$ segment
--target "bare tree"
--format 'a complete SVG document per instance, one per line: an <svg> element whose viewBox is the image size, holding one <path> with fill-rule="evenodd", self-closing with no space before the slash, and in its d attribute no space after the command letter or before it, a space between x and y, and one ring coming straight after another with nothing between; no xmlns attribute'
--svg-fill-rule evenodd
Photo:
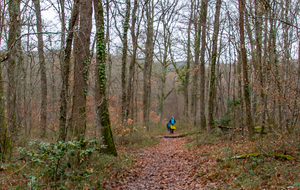
<svg viewBox="0 0 300 190"><path fill-rule="evenodd" d="M209 112L208 117L209 115L208 122L208 131L211 132L213 128L213 122L214 104L214 100L216 88L215 85L215 79L216 75L215 74L215 70L217 55L217 46L219 30L219 21L221 5L222 1L221 0L217 0L216 5L216 11L214 24L213 41L213 47L211 59L211 70L210 81L209 100Z"/></svg>
<svg viewBox="0 0 300 190"><path fill-rule="evenodd" d="M33 0L34 5L36 14L37 22L36 27L37 25L38 39L38 46L39 62L41 75L41 114L40 125L41 130L40 134L42 138L45 137L46 133L47 119L47 86L46 67L44 53L44 47L42 29L43 28L42 23L41 13L40 4L39 0Z"/></svg>
<svg viewBox="0 0 300 190"><path fill-rule="evenodd" d="M90 48L89 50L91 32L92 24L92 0L84 0L80 1L79 22L78 42L76 47L75 54L74 77L74 92L72 114L72 125L74 132L74 137L80 139L84 138L86 127L86 99L88 91L87 90L89 65L90 53Z"/></svg>
<svg viewBox="0 0 300 190"><path fill-rule="evenodd" d="M128 48L127 39L128 34L127 33L129 28L130 6L130 0L126 0L126 10L123 26L123 36L122 41L123 45L122 54L122 72L121 76L122 86L122 122L123 124L126 123L127 117L128 115L127 110L129 109L125 108L128 106L126 95L126 74L127 56L127 52Z"/></svg>
<svg viewBox="0 0 300 190"><path fill-rule="evenodd" d="M148 130L150 130L149 121L150 109L150 105L151 85L151 78L153 59L153 50L154 46L153 39L154 35L153 31L154 13L154 9L153 2L154 1L150 0L146 2L146 8L147 28L147 32L146 36L147 36L145 51L145 55L144 76L144 83L143 104L143 120L144 126L146 126Z"/></svg>
<svg viewBox="0 0 300 190"><path fill-rule="evenodd" d="M130 65L129 68L129 74L127 92L127 111L128 117L130 117L133 121L133 108L134 108L133 104L134 86L135 70L137 51L138 45L137 41L139 34L139 29L140 25L141 24L137 23L137 18L138 0L134 0L134 5L131 16L132 16L131 21L131 29L130 27L131 33L132 43L133 47ZM136 28L136 24L138 24L137 30ZM130 107L132 109L129 111ZM131 113L131 115L128 114Z"/></svg>
<svg viewBox="0 0 300 190"><path fill-rule="evenodd" d="M192 86L191 105L191 114L193 118L194 122L194 126L196 126L197 122L197 114L198 108L197 110L198 100L198 91L199 87L198 83L199 73L199 68L200 46L201 26L199 23L199 17L198 19L199 14L199 10L194 12L194 17L195 35L194 52L195 50L195 59L193 69L194 74L192 80ZM199 8L199 0L197 0L195 7Z"/></svg>
<svg viewBox="0 0 300 190"><path fill-rule="evenodd" d="M201 18L202 34L201 39L202 37L201 44L200 64L200 124L203 129L206 127L205 107L205 61L206 41L206 35L207 31L206 30L207 16L207 12L208 0L202 0L201 5L202 12L201 10Z"/></svg>
<svg viewBox="0 0 300 190"><path fill-rule="evenodd" d="M249 133L249 139L252 139L254 130L252 117L251 113L250 100L250 86L248 76L248 71L247 58L245 46L244 26L244 16L245 4L243 0L239 0L239 24L240 32L241 50L241 54L243 69L244 92L244 96L246 107L246 116L247 125Z"/></svg>
<svg viewBox="0 0 300 190"><path fill-rule="evenodd" d="M9 1L9 8L8 6L10 20L9 29L9 36L7 44L7 50L8 64L7 68L8 80L9 84L7 87L7 104L8 128L13 142L15 142L18 132L16 117L16 75L15 77L16 66L21 60L21 40L20 35L21 35L20 12L20 1L16 0L11 0L13 1Z"/></svg>
<svg viewBox="0 0 300 190"><path fill-rule="evenodd" d="M73 9L70 21L69 22L68 35L66 41L66 46L64 49L64 57L61 67L62 65L62 85L60 97L60 112L59 121L60 119L59 128L59 139L64 141L65 139L66 141L67 133L67 119L68 101L69 97L68 99L69 84L70 66L71 52L72 48L72 44L74 33L74 28L78 19L79 9L79 0L75 0L74 2Z"/></svg>
<svg viewBox="0 0 300 190"><path fill-rule="evenodd" d="M189 89L190 73L191 55L191 31L193 15L194 13L193 14L194 8L193 6L194 4L192 0L190 2L191 6L190 11L191 11L189 21L188 26L187 49L187 62L185 74L184 85L184 116L187 117L189 116Z"/></svg>

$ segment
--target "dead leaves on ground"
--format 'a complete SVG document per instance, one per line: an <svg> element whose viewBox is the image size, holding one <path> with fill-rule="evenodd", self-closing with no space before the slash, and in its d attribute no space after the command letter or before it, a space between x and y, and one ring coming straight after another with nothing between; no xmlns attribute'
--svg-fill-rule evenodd
<svg viewBox="0 0 300 190"><path fill-rule="evenodd" d="M182 147L186 144L186 140L181 138L173 139L166 139L162 138L160 143L153 147L143 150L139 155L136 162L129 172L123 174L106 185L107 188L112 189L201 189L208 184L198 177L200 173L206 170L210 166L216 163L215 160L211 160L205 148L203 152L194 152L186 150Z"/></svg>

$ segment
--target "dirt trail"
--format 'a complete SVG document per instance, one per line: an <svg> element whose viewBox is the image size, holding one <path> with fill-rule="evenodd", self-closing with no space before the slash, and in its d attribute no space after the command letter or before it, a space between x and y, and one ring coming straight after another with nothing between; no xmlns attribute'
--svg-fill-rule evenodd
<svg viewBox="0 0 300 190"><path fill-rule="evenodd" d="M128 189L132 190L149 189L203 189L203 181L196 177L199 171L203 169L202 165L207 161L206 158L197 153L193 153L183 148L183 146L187 143L185 138L161 138L159 144L153 147L143 150L139 155L135 164L128 175L123 180L123 182L111 187L111 189Z"/></svg>

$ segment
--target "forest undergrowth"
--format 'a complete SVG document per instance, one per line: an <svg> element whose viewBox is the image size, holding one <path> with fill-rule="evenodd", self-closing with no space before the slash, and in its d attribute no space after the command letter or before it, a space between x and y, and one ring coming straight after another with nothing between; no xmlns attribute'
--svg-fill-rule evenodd
<svg viewBox="0 0 300 190"><path fill-rule="evenodd" d="M289 133L270 132L262 137L257 133L253 141L249 141L238 132L224 132L216 128L210 135L203 131L183 138L163 138L163 135L168 134L165 126L157 125L149 131L139 128L115 136L118 153L117 157L108 156L101 153L102 146L98 143L100 139L92 139L83 141L61 142L48 143L35 141L15 151L12 160L0 165L0 189L271 189L300 189L300 144L297 132ZM195 129L179 125L175 134L190 133ZM76 155L80 155L78 160Z"/></svg>

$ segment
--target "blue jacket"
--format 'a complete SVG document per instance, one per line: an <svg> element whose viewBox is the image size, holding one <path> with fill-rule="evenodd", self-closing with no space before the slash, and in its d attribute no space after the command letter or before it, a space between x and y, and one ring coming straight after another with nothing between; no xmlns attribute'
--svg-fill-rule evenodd
<svg viewBox="0 0 300 190"><path fill-rule="evenodd" d="M173 125L176 123L175 119L173 118L171 118L169 122L170 123Z"/></svg>
<svg viewBox="0 0 300 190"><path fill-rule="evenodd" d="M169 121L167 124L168 129L169 128L170 128L171 123Z"/></svg>

